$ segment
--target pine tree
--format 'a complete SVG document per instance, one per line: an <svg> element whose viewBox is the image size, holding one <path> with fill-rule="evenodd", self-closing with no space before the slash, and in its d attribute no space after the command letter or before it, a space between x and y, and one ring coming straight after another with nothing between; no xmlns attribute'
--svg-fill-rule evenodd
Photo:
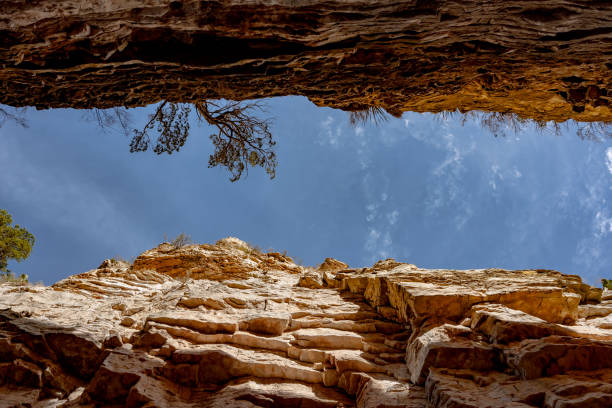
<svg viewBox="0 0 612 408"><path fill-rule="evenodd" d="M12 227L12 217L6 210L0 209L0 274L7 278L14 278L11 272L8 268L8 260L13 259L19 262L27 258L31 251L35 241L34 236L24 228L16 224Z"/></svg>

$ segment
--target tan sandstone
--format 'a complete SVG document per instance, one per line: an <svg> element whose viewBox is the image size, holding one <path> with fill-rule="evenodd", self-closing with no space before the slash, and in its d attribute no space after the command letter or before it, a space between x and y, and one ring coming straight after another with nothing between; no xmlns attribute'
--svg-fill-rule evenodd
<svg viewBox="0 0 612 408"><path fill-rule="evenodd" d="M358 407L362 408L423 407L612 407L612 299L609 293L583 283L579 277L548 270L429 270L387 259L367 268L353 268L329 257L317 268L299 266L281 253L260 253L236 238L227 238L214 245L191 245L178 248L166 243L139 256L132 265L107 259L96 269L67 278L49 287L0 284L0 407L92 407L96 406L157 407Z"/></svg>
<svg viewBox="0 0 612 408"><path fill-rule="evenodd" d="M3 1L0 10L0 103L15 106L35 106L39 108L107 108L119 106L142 106L165 100L175 102L198 102L209 99L243 100L285 95L304 95L316 104L351 111L379 107L398 117L405 111L429 112L478 110L509 113L540 120L611 121L612 113L611 49L612 5L609 1L570 0L487 0L386 1L358 0L224 0L212 1L190 0L77 0ZM190 252L180 258L142 258L135 266L152 266L170 271L192 268ZM235 263L222 268L239 276L244 267ZM222 270L210 264L203 271L213 278Z"/></svg>

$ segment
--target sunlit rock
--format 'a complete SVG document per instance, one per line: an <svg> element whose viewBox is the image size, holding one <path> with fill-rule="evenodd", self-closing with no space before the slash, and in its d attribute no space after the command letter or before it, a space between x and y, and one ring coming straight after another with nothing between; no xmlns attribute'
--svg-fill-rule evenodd
<svg viewBox="0 0 612 408"><path fill-rule="evenodd" d="M525 407L529 406L604 407L612 402L612 303L607 293L585 285L579 277L548 270L429 270L387 259L367 268L355 268L327 259L316 272L324 284L318 286L298 285L306 269L279 252L264 253L233 237L211 245L174 246L165 243L137 257L134 265L107 260L99 268L64 279L51 287L0 285L0 397L3 404L60 407L93 406L226 407L275 406L358 407Z"/></svg>
<svg viewBox="0 0 612 408"><path fill-rule="evenodd" d="M151 0L145 2L56 0L51 2L4 1L0 10L0 86L0 103L16 106L79 108L127 106L142 106L163 100L189 102L218 98L241 100L283 95L304 95L318 105L357 111L379 106L396 117L405 111L429 112L478 110L517 114L526 119L553 120L611 121L610 26L612 7L608 1L530 2L516 0L474 1L316 1L304 2L224 0L214 2ZM233 273L243 273L241 265L236 264ZM166 260L159 258L160 265L173 266Z"/></svg>

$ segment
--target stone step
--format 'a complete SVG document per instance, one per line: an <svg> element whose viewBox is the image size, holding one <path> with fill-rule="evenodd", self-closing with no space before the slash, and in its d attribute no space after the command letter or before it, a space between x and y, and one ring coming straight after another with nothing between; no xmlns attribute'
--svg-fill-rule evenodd
<svg viewBox="0 0 612 408"><path fill-rule="evenodd" d="M349 408L354 407L354 402L341 392L316 384L306 384L297 382L279 381L274 383L258 378L248 378L236 384L230 384L224 387L204 402L206 407L213 408L244 407L244 408L261 407L293 408L298 407L335 408L340 407Z"/></svg>
<svg viewBox="0 0 612 408"><path fill-rule="evenodd" d="M295 339L292 343L304 348L319 348L342 349L363 349L363 338L359 335L355 333L333 329L323 328L312 328L310 329L301 329L291 332L291 334Z"/></svg>
<svg viewBox="0 0 612 408"><path fill-rule="evenodd" d="M290 337L264 337L255 335L251 333L238 331L231 334L227 333L205 334L183 327L173 326L157 323L150 323L148 327L166 331L170 335L176 338L180 338L188 340L196 344L232 344L260 349L286 352L290 347Z"/></svg>
<svg viewBox="0 0 612 408"><path fill-rule="evenodd" d="M560 336L552 336L539 339L525 340L518 344L516 348L505 350L504 355L506 362L520 377L527 380L542 377L546 377L565 373L576 370L589 370L612 369L612 342L603 342L580 338L575 338Z"/></svg>
<svg viewBox="0 0 612 408"><path fill-rule="evenodd" d="M351 320L337 320L330 318L311 318L292 319L289 328L290 330L294 330L310 328L328 328L353 332L358 333L398 333L406 330L403 326L395 323L372 319L359 320L355 321Z"/></svg>
<svg viewBox="0 0 612 408"><path fill-rule="evenodd" d="M426 390L431 406L448 408L453 407L478 408L486 407L497 408L563 407L565 408L608 407L612 406L612 370L574 371L566 374L527 380L522 380L516 377L497 372L484 373L467 370L439 369L433 368L426 382Z"/></svg>
<svg viewBox="0 0 612 408"><path fill-rule="evenodd" d="M238 322L225 316L218 316L197 312L176 310L171 313L163 313L147 316L145 324L150 321L165 324L171 326L185 327L205 334L226 333L231 334L238 330Z"/></svg>
<svg viewBox="0 0 612 408"><path fill-rule="evenodd" d="M323 373L307 365L274 353L250 350L223 344L211 344L209 345L199 345L188 350L178 350L173 353L171 358L161 370L163 376L179 384L194 386L210 384L223 384L233 379L242 377L275 378L302 381L308 383L323 383Z"/></svg>
<svg viewBox="0 0 612 408"><path fill-rule="evenodd" d="M381 407L390 408L419 408L428 407L427 398L423 387L414 385L407 382L399 381L393 378L383 374L369 374L351 371L346 371L340 375L337 385L340 388L345 390L347 394L356 397L357 406L361 408L377 408Z"/></svg>
<svg viewBox="0 0 612 408"><path fill-rule="evenodd" d="M415 337L408 345L406 351L406 364L410 374L410 378L413 383L423 385L431 367L462 368L485 371L492 370L499 365L499 359L498 351L491 346L482 342L478 342L470 339L471 330L463 326L446 324L430 329Z"/></svg>

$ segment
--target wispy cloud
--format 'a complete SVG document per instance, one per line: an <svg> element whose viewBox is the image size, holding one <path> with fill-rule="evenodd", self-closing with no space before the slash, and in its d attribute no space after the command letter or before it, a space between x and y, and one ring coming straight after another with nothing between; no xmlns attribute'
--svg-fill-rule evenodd
<svg viewBox="0 0 612 408"><path fill-rule="evenodd" d="M371 173L367 173L362 180L362 188L365 196L366 202L365 208L366 212L366 216L365 220L368 228L368 233L364 244L364 248L368 254L366 261L368 263L373 263L380 259L388 258L394 251L392 246L393 242L392 235L399 217L399 210L390 210L389 207L392 203L387 192L388 184L384 183L378 183L380 180L374 177Z"/></svg>
<svg viewBox="0 0 612 408"><path fill-rule="evenodd" d="M606 214L604 214L600 211L597 211L595 218L595 228L596 234L600 237L612 232L612 218Z"/></svg>
<svg viewBox="0 0 612 408"><path fill-rule="evenodd" d="M612 242L612 215L610 211L609 199L612 188L606 174L602 173L601 162L592 159L592 153L584 162L585 172L589 178L589 183L585 186L586 190L578 199L579 208L587 221L584 226L586 234L578 240L573 258L574 263L584 274L593 275L598 279L611 259L609 249ZM612 147L605 149L605 169L612 173ZM584 184L584 180L579 180L580 185Z"/></svg>
<svg viewBox="0 0 612 408"><path fill-rule="evenodd" d="M389 189L389 181L385 167L373 167L372 162L377 151L381 148L385 149L391 147L397 142L397 138L390 136L383 126L376 127L373 135L369 126L362 126L358 125L345 133L340 132L340 134L348 134L352 133L350 143L346 143L345 147L354 151L353 157L358 164L361 171L361 188L364 199L365 220L367 231L363 246L366 253L364 260L368 264L388 257L394 252L392 236L399 218L399 210L391 208L394 204L390 198Z"/></svg>
<svg viewBox="0 0 612 408"><path fill-rule="evenodd" d="M489 179L488 183L492 190L494 194L497 193L498 185L508 184L521 178L523 173L514 166L510 168L503 169L498 163L494 163L490 165Z"/></svg>
<svg viewBox="0 0 612 408"><path fill-rule="evenodd" d="M341 123L335 123L337 122L332 116L328 116L320 124L324 131L319 135L319 144L324 145L328 145L333 148L338 148L341 144L342 135L343 137Z"/></svg>
<svg viewBox="0 0 612 408"><path fill-rule="evenodd" d="M372 263L380 259L385 259L389 257L391 249L393 243L390 231L381 231L374 228L370 228L365 245L365 249L369 251L371 255L370 262Z"/></svg>
<svg viewBox="0 0 612 408"><path fill-rule="evenodd" d="M426 135L422 129L427 128L407 117L404 121L404 126L409 129L413 138L427 145L433 146L444 154L442 161L437 164L433 163L425 198L426 215L433 218L438 216L444 211L452 210L455 228L460 231L471 218L474 212L471 206L469 187L465 181L466 167L464 162L466 158L472 155L475 150L475 142L464 139L458 142L455 133L451 130L452 124L447 120L441 120L438 131L442 132L441 136L435 135Z"/></svg>
<svg viewBox="0 0 612 408"><path fill-rule="evenodd" d="M400 213L397 209L387 213L387 218L390 225L395 225L398 221Z"/></svg>

